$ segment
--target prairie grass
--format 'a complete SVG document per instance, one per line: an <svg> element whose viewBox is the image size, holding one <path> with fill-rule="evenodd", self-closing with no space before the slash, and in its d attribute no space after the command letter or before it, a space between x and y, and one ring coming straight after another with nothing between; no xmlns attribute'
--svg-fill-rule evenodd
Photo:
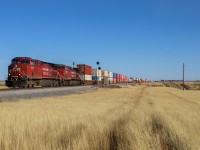
<svg viewBox="0 0 200 150"><path fill-rule="evenodd" d="M1 86L0 84L0 89L7 89L7 87L5 86Z"/></svg>
<svg viewBox="0 0 200 150"><path fill-rule="evenodd" d="M27 149L36 150L52 149L85 150L115 150L144 149L182 149L200 149L200 91L182 91L177 89L164 87L130 86L126 88L119 88L111 89L105 88L99 89L85 93L73 95L45 98L30 100L23 100L16 102L8 102L0 103L0 150L23 150Z"/></svg>
<svg viewBox="0 0 200 150"><path fill-rule="evenodd" d="M6 89L7 87L5 85L5 81L0 81L0 89Z"/></svg>
<svg viewBox="0 0 200 150"><path fill-rule="evenodd" d="M186 82L185 84L191 88L192 89L196 90L200 90L200 82Z"/></svg>

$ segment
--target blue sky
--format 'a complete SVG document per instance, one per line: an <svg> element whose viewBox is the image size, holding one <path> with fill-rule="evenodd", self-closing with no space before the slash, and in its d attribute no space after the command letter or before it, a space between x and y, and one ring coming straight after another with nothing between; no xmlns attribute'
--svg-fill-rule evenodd
<svg viewBox="0 0 200 150"><path fill-rule="evenodd" d="M192 0L97 0L0 0L0 66L1 70L0 75L0 79L6 79L7 73L7 67L14 56L26 56L51 62L72 65L72 62L89 64L96 67L95 61L100 61L102 69L110 70L118 73L122 73L130 76L146 78L151 80L170 79L181 79L182 62L186 63L186 80L193 80L200 79L200 7L200 1Z"/></svg>

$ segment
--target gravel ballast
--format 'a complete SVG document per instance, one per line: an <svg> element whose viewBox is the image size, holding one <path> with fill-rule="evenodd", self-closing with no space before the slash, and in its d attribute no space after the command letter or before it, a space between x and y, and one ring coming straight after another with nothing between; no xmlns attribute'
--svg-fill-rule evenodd
<svg viewBox="0 0 200 150"><path fill-rule="evenodd" d="M27 100L35 98L47 97L52 96L56 96L67 95L72 94L85 92L94 88L94 86L75 86L73 87L65 87L47 88L43 88L25 89L12 90L4 91L0 91L0 102L7 101L13 101L23 99L27 99Z"/></svg>

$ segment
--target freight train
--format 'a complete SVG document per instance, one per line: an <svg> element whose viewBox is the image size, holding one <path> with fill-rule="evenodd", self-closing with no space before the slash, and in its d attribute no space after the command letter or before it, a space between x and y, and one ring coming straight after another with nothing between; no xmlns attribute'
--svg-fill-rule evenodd
<svg viewBox="0 0 200 150"><path fill-rule="evenodd" d="M30 58L31 57L16 57L11 60L11 64L8 67L8 77L6 81L6 86L16 88L26 88L38 86L47 87L65 86L76 85L83 85L88 84L86 85L106 83L105 82L105 78L107 81L107 83L115 83L128 82L128 77L123 75L97 69L92 69L92 67L88 65L84 64L78 64L76 68L61 64L56 64Z"/></svg>

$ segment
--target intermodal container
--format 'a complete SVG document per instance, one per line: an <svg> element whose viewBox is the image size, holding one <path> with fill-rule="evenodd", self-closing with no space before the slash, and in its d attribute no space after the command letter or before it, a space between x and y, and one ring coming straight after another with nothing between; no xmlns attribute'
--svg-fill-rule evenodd
<svg viewBox="0 0 200 150"><path fill-rule="evenodd" d="M98 76L92 76L92 80L97 81L101 81L101 78Z"/></svg>
<svg viewBox="0 0 200 150"><path fill-rule="evenodd" d="M123 75L123 82L126 82L126 77L127 76Z"/></svg>
<svg viewBox="0 0 200 150"><path fill-rule="evenodd" d="M116 73L113 73L113 78L116 78Z"/></svg>
<svg viewBox="0 0 200 150"><path fill-rule="evenodd" d="M104 76L107 77L109 76L109 71L105 70L102 70L102 74L101 74L103 78Z"/></svg>
<svg viewBox="0 0 200 150"><path fill-rule="evenodd" d="M116 84L116 78L113 78L113 84Z"/></svg>
<svg viewBox="0 0 200 150"><path fill-rule="evenodd" d="M98 69L92 69L92 76L96 76L101 77L102 71Z"/></svg>
<svg viewBox="0 0 200 150"><path fill-rule="evenodd" d="M116 74L116 82L119 83L120 81L120 74Z"/></svg>
<svg viewBox="0 0 200 150"><path fill-rule="evenodd" d="M128 78L129 77L125 76L125 82L128 82Z"/></svg>
<svg viewBox="0 0 200 150"><path fill-rule="evenodd" d="M124 74L123 78L123 81L126 82L126 76Z"/></svg>
<svg viewBox="0 0 200 150"><path fill-rule="evenodd" d="M92 67L88 65L84 64L78 64L77 67L80 71L80 74L85 75L92 75Z"/></svg>
<svg viewBox="0 0 200 150"><path fill-rule="evenodd" d="M119 77L119 81L122 82L122 75L120 73Z"/></svg>
<svg viewBox="0 0 200 150"><path fill-rule="evenodd" d="M110 84L113 84L113 78L109 77Z"/></svg>
<svg viewBox="0 0 200 150"><path fill-rule="evenodd" d="M80 77L81 80L83 81L87 80L85 81L91 81L92 80L92 76L90 75L85 75L81 74Z"/></svg>
<svg viewBox="0 0 200 150"><path fill-rule="evenodd" d="M109 70L109 77L112 78L113 78L113 72L110 72Z"/></svg>

